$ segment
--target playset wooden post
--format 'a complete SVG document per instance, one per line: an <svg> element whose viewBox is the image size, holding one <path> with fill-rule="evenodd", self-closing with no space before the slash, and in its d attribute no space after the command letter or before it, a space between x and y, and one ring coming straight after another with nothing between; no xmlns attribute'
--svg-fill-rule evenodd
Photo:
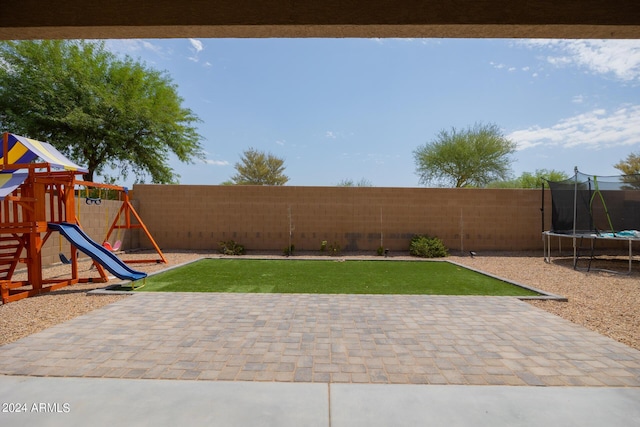
<svg viewBox="0 0 640 427"><path fill-rule="evenodd" d="M167 263L167 261L158 245L131 203L129 197L128 190L124 187L107 184L103 184L81 181L76 181L76 185L119 191L123 200L121 205L103 241L103 243L108 241L114 230L121 229L142 229L159 256L159 259L129 259L125 262L132 264L137 263ZM131 214L136 219L135 223L131 221ZM122 217L125 221L124 225L120 224Z"/></svg>

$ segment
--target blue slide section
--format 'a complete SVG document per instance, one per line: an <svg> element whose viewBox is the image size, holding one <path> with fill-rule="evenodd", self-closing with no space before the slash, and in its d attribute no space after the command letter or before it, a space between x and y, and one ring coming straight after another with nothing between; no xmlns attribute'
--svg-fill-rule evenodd
<svg viewBox="0 0 640 427"><path fill-rule="evenodd" d="M111 273L120 279L133 281L141 279L147 276L146 273L137 271L130 268L120 259L101 245L94 241L88 236L75 224L63 222L64 223L48 223L49 230L57 231L73 244L76 248L84 253L100 264Z"/></svg>

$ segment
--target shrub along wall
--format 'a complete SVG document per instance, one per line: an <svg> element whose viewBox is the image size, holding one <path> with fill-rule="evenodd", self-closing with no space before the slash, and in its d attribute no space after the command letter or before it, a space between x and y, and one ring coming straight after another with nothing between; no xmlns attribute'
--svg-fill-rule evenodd
<svg viewBox="0 0 640 427"><path fill-rule="evenodd" d="M232 239L245 246L248 251L281 251L289 245L289 235L297 251L318 251L323 241L340 245L343 251L375 251L380 245L393 251L407 251L411 237L417 233L439 237L451 252L474 250L529 250L542 248L541 190L345 187L242 186L148 185L136 185L133 194L139 213L162 249L216 250L220 241ZM546 192L545 228L550 226L550 195Z"/></svg>

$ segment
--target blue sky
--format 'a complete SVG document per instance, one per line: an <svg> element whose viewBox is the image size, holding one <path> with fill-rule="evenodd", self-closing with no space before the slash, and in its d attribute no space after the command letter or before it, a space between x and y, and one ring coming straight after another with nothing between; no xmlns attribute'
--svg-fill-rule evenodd
<svg viewBox="0 0 640 427"><path fill-rule="evenodd" d="M618 175L613 165L633 152L640 153L640 40L420 39L149 39L145 40L108 40L107 47L116 53L128 55L170 75L187 107L203 120L198 126L208 158L191 165L170 161L182 184L219 184L231 177L243 151L252 147L284 158L289 185L332 186L343 180L366 180L377 187L420 187L412 151L433 139L442 129L463 128L478 123L496 123L507 137L519 144L512 166L514 176L544 168L572 174L574 165L587 174Z"/></svg>

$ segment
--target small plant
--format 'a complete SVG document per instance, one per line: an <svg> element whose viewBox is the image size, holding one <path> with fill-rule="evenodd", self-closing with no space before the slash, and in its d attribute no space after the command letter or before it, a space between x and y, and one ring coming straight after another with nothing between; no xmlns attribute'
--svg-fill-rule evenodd
<svg viewBox="0 0 640 427"><path fill-rule="evenodd" d="M287 256L293 255L295 249L295 245L291 244L290 246L285 248L283 251L284 255Z"/></svg>
<svg viewBox="0 0 640 427"><path fill-rule="evenodd" d="M447 249L441 240L436 237L430 237L426 235L416 235L411 239L409 251L411 255L419 257L428 258L445 257L449 255Z"/></svg>
<svg viewBox="0 0 640 427"><path fill-rule="evenodd" d="M336 242L333 242L327 246L327 249L329 253L329 255L333 256L337 256L340 255L342 249L340 245Z"/></svg>
<svg viewBox="0 0 640 427"><path fill-rule="evenodd" d="M228 255L243 255L245 252L245 247L232 240L226 241L219 241L219 248L221 254Z"/></svg>
<svg viewBox="0 0 640 427"><path fill-rule="evenodd" d="M380 246L378 247L376 252L378 256L382 256L383 255L385 251L383 247L384 246Z"/></svg>
<svg viewBox="0 0 640 427"><path fill-rule="evenodd" d="M320 251L323 252L325 252L327 248L327 241L325 240L324 239L321 243L320 247Z"/></svg>

